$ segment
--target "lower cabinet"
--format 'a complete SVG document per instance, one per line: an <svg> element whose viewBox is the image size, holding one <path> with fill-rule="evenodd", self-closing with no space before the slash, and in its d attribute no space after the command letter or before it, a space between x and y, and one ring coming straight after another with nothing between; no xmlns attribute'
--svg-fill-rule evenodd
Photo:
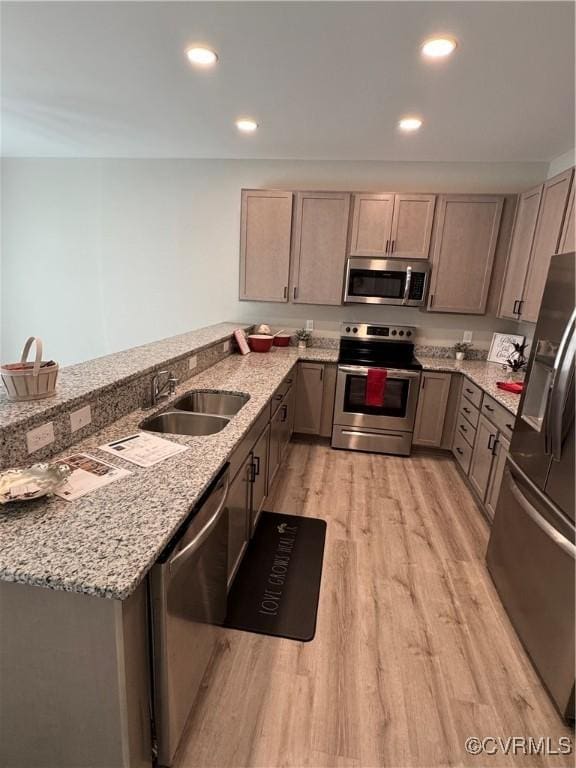
<svg viewBox="0 0 576 768"><path fill-rule="evenodd" d="M422 372L413 439L413 444L432 447L440 447L442 443L443 433L452 375L448 373L434 372Z"/></svg>
<svg viewBox="0 0 576 768"><path fill-rule="evenodd" d="M485 501L485 507L489 515L490 519L493 519L502 481L507 456L509 452L510 442L501 434L499 434L494 449L495 456L493 461L492 470Z"/></svg>
<svg viewBox="0 0 576 768"><path fill-rule="evenodd" d="M471 484L483 502L485 499L491 472L494 455L494 447L499 432L482 414L479 419L476 433L476 437L468 476Z"/></svg>
<svg viewBox="0 0 576 768"><path fill-rule="evenodd" d="M320 363L314 363L300 362L298 369L298 377L295 395L294 418L294 431L298 433L324 436L329 437L332 432L332 428L337 372L336 365Z"/></svg>
<svg viewBox="0 0 576 768"><path fill-rule="evenodd" d="M250 453L233 479L230 484L228 495L229 528L228 543L228 585L232 582L245 550L249 536L249 523L251 516L251 506L252 492L251 494L253 464L252 453Z"/></svg>
<svg viewBox="0 0 576 768"><path fill-rule="evenodd" d="M271 429L269 424L258 440L252 452L252 461L253 465L252 474L252 496L251 513L250 532L253 533L264 505L268 491L268 466L270 435Z"/></svg>

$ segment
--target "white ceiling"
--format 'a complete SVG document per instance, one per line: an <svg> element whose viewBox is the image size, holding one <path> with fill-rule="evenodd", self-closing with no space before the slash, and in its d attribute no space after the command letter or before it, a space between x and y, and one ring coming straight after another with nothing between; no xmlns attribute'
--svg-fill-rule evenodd
<svg viewBox="0 0 576 768"><path fill-rule="evenodd" d="M471 161L547 161L574 146L574 5L570 2L206 2L2 2L2 149L5 156L252 158ZM421 59L418 46L424 37L437 32L453 33L461 44L453 59L432 65ZM198 72L190 67L183 53L192 42L209 43L221 54L215 70ZM425 121L420 133L400 136L395 125L401 114L418 112ZM255 136L238 135L233 123L237 115L252 115L262 124Z"/></svg>

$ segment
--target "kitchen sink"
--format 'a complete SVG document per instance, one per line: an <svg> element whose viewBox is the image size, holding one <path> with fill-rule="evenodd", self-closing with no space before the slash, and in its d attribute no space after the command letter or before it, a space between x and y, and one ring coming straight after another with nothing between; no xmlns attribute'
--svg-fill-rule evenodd
<svg viewBox="0 0 576 768"><path fill-rule="evenodd" d="M201 436L213 434L219 432L228 424L230 419L220 416L201 413L187 413L179 410L178 412L167 412L147 418L140 424L140 428L146 431L193 436Z"/></svg>
<svg viewBox="0 0 576 768"><path fill-rule="evenodd" d="M194 391L185 395L175 401L172 406L175 410L222 416L232 416L236 414L249 399L249 395L236 393L220 392Z"/></svg>

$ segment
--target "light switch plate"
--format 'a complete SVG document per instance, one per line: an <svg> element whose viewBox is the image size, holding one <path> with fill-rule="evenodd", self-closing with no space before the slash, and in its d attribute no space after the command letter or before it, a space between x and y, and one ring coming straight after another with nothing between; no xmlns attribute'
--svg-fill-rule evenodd
<svg viewBox="0 0 576 768"><path fill-rule="evenodd" d="M191 356L188 360L188 366L189 370L194 370L197 366L197 356L195 355Z"/></svg>
<svg viewBox="0 0 576 768"><path fill-rule="evenodd" d="M89 404L70 413L70 423L71 433L75 432L91 423L91 408Z"/></svg>
<svg viewBox="0 0 576 768"><path fill-rule="evenodd" d="M26 438L28 454L32 453L50 444L55 441L53 422L48 422L28 431L26 434Z"/></svg>
<svg viewBox="0 0 576 768"><path fill-rule="evenodd" d="M225 353L229 352L230 348L230 343L229 341L225 341L223 344L223 350Z"/></svg>
<svg viewBox="0 0 576 768"><path fill-rule="evenodd" d="M464 331L463 338L463 342L472 342L473 332L471 331Z"/></svg>

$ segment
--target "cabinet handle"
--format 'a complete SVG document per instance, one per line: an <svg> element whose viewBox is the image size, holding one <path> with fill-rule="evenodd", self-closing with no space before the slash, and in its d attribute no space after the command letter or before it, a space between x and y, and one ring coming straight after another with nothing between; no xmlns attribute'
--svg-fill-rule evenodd
<svg viewBox="0 0 576 768"><path fill-rule="evenodd" d="M493 444L492 449L492 455L495 456L496 456L497 447L499 444L499 440L496 438Z"/></svg>
<svg viewBox="0 0 576 768"><path fill-rule="evenodd" d="M463 452L460 447L456 447L456 451L461 455L463 455Z"/></svg>
<svg viewBox="0 0 576 768"><path fill-rule="evenodd" d="M473 394L473 390L472 390L468 388L467 387L465 391L469 394Z"/></svg>
<svg viewBox="0 0 576 768"><path fill-rule="evenodd" d="M430 294L429 299L429 306L431 307L433 305L434 299L434 294Z"/></svg>
<svg viewBox="0 0 576 768"><path fill-rule="evenodd" d="M486 410L490 412L490 413L494 412L494 408L487 404L485 404L485 406Z"/></svg>
<svg viewBox="0 0 576 768"><path fill-rule="evenodd" d="M388 253L389 249L389 239L386 240L385 253Z"/></svg>
<svg viewBox="0 0 576 768"><path fill-rule="evenodd" d="M464 412L468 414L470 414L471 410L466 407L463 407Z"/></svg>
<svg viewBox="0 0 576 768"><path fill-rule="evenodd" d="M320 381L323 381L324 366L323 368L323 365L320 369Z"/></svg>
<svg viewBox="0 0 576 768"><path fill-rule="evenodd" d="M293 383L293 379L286 379L286 383L287 385L291 385Z"/></svg>
<svg viewBox="0 0 576 768"><path fill-rule="evenodd" d="M283 399L283 395L281 394L277 394L279 395L275 395L274 399L277 401L281 401Z"/></svg>
<svg viewBox="0 0 576 768"><path fill-rule="evenodd" d="M510 430L513 431L513 424L508 423L507 422L505 426Z"/></svg>
<svg viewBox="0 0 576 768"><path fill-rule="evenodd" d="M255 466L252 462L248 467L248 482L253 483L255 482L256 475L255 472Z"/></svg>
<svg viewBox="0 0 576 768"><path fill-rule="evenodd" d="M394 251L395 245L395 241L394 238L391 242L390 253L393 253Z"/></svg>
<svg viewBox="0 0 576 768"><path fill-rule="evenodd" d="M293 290L293 298L296 299L297 299L298 291L298 289L296 285Z"/></svg>
<svg viewBox="0 0 576 768"><path fill-rule="evenodd" d="M260 472L260 457L258 456L254 456L254 477L259 476Z"/></svg>
<svg viewBox="0 0 576 768"><path fill-rule="evenodd" d="M513 314L519 314L519 310L517 304L518 306L520 304L520 300L516 299L514 302L513 307Z"/></svg>
<svg viewBox="0 0 576 768"><path fill-rule="evenodd" d="M460 429L465 433L467 433L468 429L462 424L460 424Z"/></svg>
<svg viewBox="0 0 576 768"><path fill-rule="evenodd" d="M281 421L284 422L287 420L287 405L283 405L281 411L282 409L282 416Z"/></svg>
<svg viewBox="0 0 576 768"><path fill-rule="evenodd" d="M288 295L288 286L285 286L283 290L283 298L286 299L287 299Z"/></svg>
<svg viewBox="0 0 576 768"><path fill-rule="evenodd" d="M524 300L519 300L518 310L518 314L521 315L522 313L522 309L523 305L525 302Z"/></svg>
<svg viewBox="0 0 576 768"><path fill-rule="evenodd" d="M487 447L492 453L494 444L492 441L495 440L496 436L495 434L491 434L490 433Z"/></svg>

